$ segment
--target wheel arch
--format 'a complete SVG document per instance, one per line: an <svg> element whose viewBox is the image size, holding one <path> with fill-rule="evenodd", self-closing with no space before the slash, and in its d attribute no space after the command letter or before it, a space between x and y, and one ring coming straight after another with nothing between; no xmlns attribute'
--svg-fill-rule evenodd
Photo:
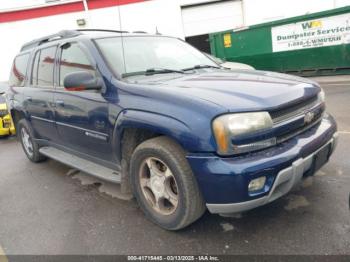
<svg viewBox="0 0 350 262"><path fill-rule="evenodd" d="M175 141L187 151L192 151L196 146L194 142L196 140L192 133L190 128L184 123L174 118L164 115L151 112L132 110L124 110L119 115L116 121L114 129L112 145L114 146L114 152L116 152L116 156L119 161L123 159L129 160L134 149L141 143L149 139L159 136L167 136Z"/></svg>
<svg viewBox="0 0 350 262"><path fill-rule="evenodd" d="M13 123L16 129L17 129L18 122L22 119L25 119L26 118L26 114L23 111L15 109L11 109L10 112Z"/></svg>

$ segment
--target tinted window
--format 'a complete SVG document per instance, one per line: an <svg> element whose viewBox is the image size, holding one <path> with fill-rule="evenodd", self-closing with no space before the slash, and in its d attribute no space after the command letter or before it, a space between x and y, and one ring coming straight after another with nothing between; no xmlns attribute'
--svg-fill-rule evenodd
<svg viewBox="0 0 350 262"><path fill-rule="evenodd" d="M64 86L64 79L67 74L75 72L83 71L87 71L93 74L94 75L96 75L96 72L90 62L86 55L77 44L70 44L70 45L62 49L61 59L60 64L60 86Z"/></svg>
<svg viewBox="0 0 350 262"><path fill-rule="evenodd" d="M39 62L37 67L37 79L33 79L34 84L36 82L38 86L52 87L53 85L54 65L54 61L56 50L56 46L48 48L40 50L40 55L39 52L38 51L37 55L39 54ZM35 77L36 73L34 70L33 73L33 77L34 75Z"/></svg>
<svg viewBox="0 0 350 262"><path fill-rule="evenodd" d="M27 66L29 57L29 54L25 54L23 55L17 56L14 61L10 76L9 83L10 86L23 86L26 75Z"/></svg>
<svg viewBox="0 0 350 262"><path fill-rule="evenodd" d="M37 85L38 83L38 67L40 55L40 51L38 51L35 55L35 56L32 68L32 75L31 84L33 85Z"/></svg>

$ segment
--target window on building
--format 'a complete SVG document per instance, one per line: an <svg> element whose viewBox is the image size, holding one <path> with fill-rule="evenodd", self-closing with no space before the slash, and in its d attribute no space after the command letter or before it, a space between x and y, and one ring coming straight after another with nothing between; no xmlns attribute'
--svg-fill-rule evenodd
<svg viewBox="0 0 350 262"><path fill-rule="evenodd" d="M10 86L23 86L25 81L27 68L29 58L29 54L24 54L16 57L13 64L10 76L9 83Z"/></svg>
<svg viewBox="0 0 350 262"><path fill-rule="evenodd" d="M60 64L60 74L59 72L60 78L60 86L64 86L64 79L66 75L74 72L85 71L86 71L96 76L97 72L91 64L87 56L86 55L78 45L79 44L70 44L62 49L61 59Z"/></svg>

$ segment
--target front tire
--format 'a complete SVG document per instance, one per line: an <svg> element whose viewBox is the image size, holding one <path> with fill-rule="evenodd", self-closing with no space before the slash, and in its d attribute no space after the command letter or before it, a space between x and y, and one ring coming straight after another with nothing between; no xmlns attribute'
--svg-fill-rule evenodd
<svg viewBox="0 0 350 262"><path fill-rule="evenodd" d="M18 135L23 149L25 153L29 160L36 163L39 162L46 160L46 157L40 154L39 149L39 145L35 141L32 129L28 123L25 119L23 119L18 122Z"/></svg>
<svg viewBox="0 0 350 262"><path fill-rule="evenodd" d="M185 151L174 141L166 137L158 137L146 141L139 145L135 150L132 156L130 166L131 182L134 194L142 210L151 221L165 229L170 230L179 230L189 225L202 216L205 210L205 204L198 188L197 182L185 157Z"/></svg>

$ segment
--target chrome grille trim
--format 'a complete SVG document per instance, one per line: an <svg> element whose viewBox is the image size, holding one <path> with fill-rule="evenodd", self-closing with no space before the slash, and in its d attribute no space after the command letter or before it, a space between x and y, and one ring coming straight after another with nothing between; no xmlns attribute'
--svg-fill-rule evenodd
<svg viewBox="0 0 350 262"><path fill-rule="evenodd" d="M315 120L315 121L310 124L305 126L302 128L298 129L291 133L280 137L277 137L277 144L279 144L285 142L285 141L290 139L305 132L318 124L322 121L323 115L322 113L321 116Z"/></svg>
<svg viewBox="0 0 350 262"><path fill-rule="evenodd" d="M279 124L301 116L305 116L306 113L322 105L323 102L318 100L299 108L295 111L289 113L272 119L274 124L275 125Z"/></svg>
<svg viewBox="0 0 350 262"><path fill-rule="evenodd" d="M313 105L306 106L297 111L281 117L277 119L273 119L274 126L275 125L283 124L285 122L295 119L299 117L305 117L305 115L309 112L314 110L322 106L322 102L318 102L320 103L316 103Z"/></svg>
<svg viewBox="0 0 350 262"><path fill-rule="evenodd" d="M292 138L301 134L307 131L316 125L321 122L325 112L325 104L318 96L314 96L303 101L283 108L279 110L272 112L272 116L277 116L272 119L274 127L278 127L289 126L288 131L284 131L279 134L276 134L277 144L281 143ZM307 120L307 116L312 112L313 116L310 121ZM301 119L304 123L303 126L300 122ZM294 126L294 122L299 124Z"/></svg>

